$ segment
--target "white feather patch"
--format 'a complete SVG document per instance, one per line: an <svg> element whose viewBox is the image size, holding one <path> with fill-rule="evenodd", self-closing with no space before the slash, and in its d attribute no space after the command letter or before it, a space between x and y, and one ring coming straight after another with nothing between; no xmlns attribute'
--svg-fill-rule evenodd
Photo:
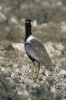
<svg viewBox="0 0 66 100"><path fill-rule="evenodd" d="M31 35L27 38L26 42L30 42L32 39L36 39Z"/></svg>

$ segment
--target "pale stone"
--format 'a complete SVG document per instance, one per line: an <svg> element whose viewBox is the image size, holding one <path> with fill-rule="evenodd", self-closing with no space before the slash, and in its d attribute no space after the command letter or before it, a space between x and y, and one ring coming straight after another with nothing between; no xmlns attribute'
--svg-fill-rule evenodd
<svg viewBox="0 0 66 100"><path fill-rule="evenodd" d="M18 24L17 18L15 17L11 17L9 20L9 24Z"/></svg>
<svg viewBox="0 0 66 100"><path fill-rule="evenodd" d="M0 67L1 71L5 71L5 68L4 67Z"/></svg>
<svg viewBox="0 0 66 100"><path fill-rule="evenodd" d="M24 44L20 43L13 43L9 45L8 45L6 49L7 50L12 49L20 51L24 51L23 52L25 51L24 46Z"/></svg>
<svg viewBox="0 0 66 100"><path fill-rule="evenodd" d="M3 22L7 20L7 18L4 14L0 12L0 22Z"/></svg>

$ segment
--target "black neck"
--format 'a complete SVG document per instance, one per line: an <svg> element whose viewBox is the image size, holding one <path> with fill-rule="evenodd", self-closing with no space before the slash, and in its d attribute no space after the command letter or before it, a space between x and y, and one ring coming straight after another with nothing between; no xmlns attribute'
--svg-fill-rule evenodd
<svg viewBox="0 0 66 100"><path fill-rule="evenodd" d="M25 23L25 33L26 31L25 36L25 42L27 38L31 35L32 35L31 30L31 22L29 23Z"/></svg>

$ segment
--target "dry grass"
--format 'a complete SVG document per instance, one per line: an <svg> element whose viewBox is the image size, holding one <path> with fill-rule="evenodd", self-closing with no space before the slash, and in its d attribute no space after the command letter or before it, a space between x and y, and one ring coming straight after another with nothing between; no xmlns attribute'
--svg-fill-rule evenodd
<svg viewBox="0 0 66 100"><path fill-rule="evenodd" d="M24 34L21 28L17 27L13 27L9 30L11 31L7 34L6 38L11 41L16 42L21 42L19 41L24 40Z"/></svg>
<svg viewBox="0 0 66 100"><path fill-rule="evenodd" d="M62 10L62 7L57 7L56 5L53 9L52 6L42 6L41 3L42 2L35 2L35 0L31 0L30 2L30 0L26 1L22 0L23 1L19 0L16 0L17 4L16 6L15 1L12 2L11 0L11 3L11 5L12 3L14 8L13 9L12 8L10 12L6 13L6 15L9 19L12 16L16 16L19 23L22 17L23 18L29 18L33 20L36 19L39 25L40 24L45 23L49 24L51 21L51 23L54 22L51 26L50 24L49 27L43 28L41 29L41 33L38 34L37 31L38 31L37 29L33 31L36 33L34 35L38 38L42 40L43 42L50 41L54 41L58 42L56 41L60 42L62 40L65 45L66 39L65 34L64 36L60 35L60 29L59 31L57 27L62 21L66 20L66 15L65 11ZM24 35L25 35L21 29L13 27L13 25L11 29L11 27L8 23L7 23L0 25L0 42L1 40L0 45L1 43L14 42L19 42L23 40L24 40ZM5 31L5 28L8 27L10 28L10 31L9 32ZM50 5L52 2L52 0L46 0L49 4ZM9 0L6 0L6 1L5 5L9 4L10 5ZM25 5L29 6L27 8L25 7L21 9L21 6L24 6ZM66 2L65 0L62 0L63 4L65 4ZM54 25L56 22L57 26L55 28ZM3 3L4 3L3 1L1 0L0 2ZM30 6L28 5L29 3L30 5ZM3 12L5 13L4 10ZM44 3L44 0L43 1Z"/></svg>

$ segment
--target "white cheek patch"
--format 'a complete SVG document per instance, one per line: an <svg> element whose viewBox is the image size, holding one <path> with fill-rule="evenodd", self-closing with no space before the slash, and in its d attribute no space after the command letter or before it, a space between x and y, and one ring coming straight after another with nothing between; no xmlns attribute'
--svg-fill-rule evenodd
<svg viewBox="0 0 66 100"><path fill-rule="evenodd" d="M31 35L27 38L26 42L29 42L33 39L35 38Z"/></svg>

